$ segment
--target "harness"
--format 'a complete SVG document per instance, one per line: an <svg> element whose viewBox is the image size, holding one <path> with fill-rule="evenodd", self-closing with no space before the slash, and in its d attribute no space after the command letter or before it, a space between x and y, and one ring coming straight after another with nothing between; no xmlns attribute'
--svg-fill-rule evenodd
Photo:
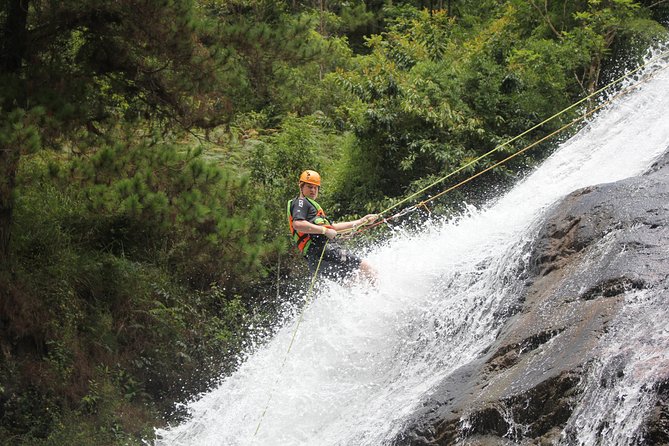
<svg viewBox="0 0 669 446"><path fill-rule="evenodd" d="M312 242L312 234L298 232L294 229L291 209L295 198L287 201L287 214L292 241L298 248L303 255L306 255L309 248ZM311 220L310 223L323 226L329 226L330 222L325 213L319 204L313 200L307 197L304 197L317 211L316 217Z"/></svg>

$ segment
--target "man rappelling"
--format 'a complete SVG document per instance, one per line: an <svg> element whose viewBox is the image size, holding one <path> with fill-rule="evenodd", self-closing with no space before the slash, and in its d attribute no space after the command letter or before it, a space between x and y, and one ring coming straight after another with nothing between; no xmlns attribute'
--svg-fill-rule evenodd
<svg viewBox="0 0 669 446"><path fill-rule="evenodd" d="M371 223L379 217L375 214L369 214L357 220L347 222L335 223L330 220L316 200L318 196L321 183L321 178L318 172L311 170L305 170L299 177L299 195L287 203L287 213L292 240L303 255L312 273L318 272L331 279L346 279L358 272L374 282L377 274L366 259L361 259L342 247L334 241L339 231L354 230L363 225Z"/></svg>

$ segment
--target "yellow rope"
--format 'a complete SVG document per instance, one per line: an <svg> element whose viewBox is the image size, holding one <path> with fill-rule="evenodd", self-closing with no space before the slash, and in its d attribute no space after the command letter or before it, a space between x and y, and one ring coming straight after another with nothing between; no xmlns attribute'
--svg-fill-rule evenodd
<svg viewBox="0 0 669 446"><path fill-rule="evenodd" d="M575 119L549 134L532 143L515 153L485 169L435 195L426 201L431 201L465 184L486 172L504 163L557 134L578 122L593 114L624 94L629 90L637 86L640 82L630 86L619 92L609 99L603 102L596 107L588 111L581 116Z"/></svg>
<svg viewBox="0 0 669 446"><path fill-rule="evenodd" d="M615 85L621 82L626 78L645 68L646 66L669 53L669 50L622 76L596 91L578 101L527 130L516 136L497 146L491 150L448 174L397 203L391 206L378 214L384 214L405 202L419 195L450 177L463 170L504 147L521 138L527 134L576 107L595 96Z"/></svg>
<svg viewBox="0 0 669 446"><path fill-rule="evenodd" d="M469 162L421 189L377 214L380 216L400 205L412 199L454 175L515 141L547 123L615 85L621 82L626 78L638 72L650 64L667 55L669 51L666 51L633 70L627 73L587 96L518 135L497 146L484 154ZM484 173L496 167L521 154L549 138L571 126L577 122L584 119L614 100L628 90L642 82L638 82L618 93L598 106L546 136L536 141L501 161L495 164L426 200L420 202L417 206L422 206L429 211L426 204L440 196L457 188L465 184ZM355 229L359 230L370 223L364 222ZM340 233L352 232L353 229L340 231Z"/></svg>
<svg viewBox="0 0 669 446"><path fill-rule="evenodd" d="M290 353L296 337L298 330L303 318L305 310L310 303L313 290L324 255L329 240L326 239L326 241L324 245L316 268L312 277L308 291L306 300L301 310L287 350L285 354L276 380L269 395L268 400L262 413L255 431L254 433L254 437L258 434L263 420L268 409L273 396L274 391L280 379L289 354Z"/></svg>

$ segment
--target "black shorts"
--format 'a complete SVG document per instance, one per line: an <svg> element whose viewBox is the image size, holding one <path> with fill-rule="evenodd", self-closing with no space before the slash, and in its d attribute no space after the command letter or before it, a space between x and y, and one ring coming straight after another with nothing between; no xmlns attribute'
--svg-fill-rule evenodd
<svg viewBox="0 0 669 446"><path fill-rule="evenodd" d="M344 279L358 271L362 260L347 250L335 244L329 243L325 246L325 250L318 272L320 275L333 280L339 280ZM310 270L313 274L318 266L322 251L321 247L311 246L305 257Z"/></svg>

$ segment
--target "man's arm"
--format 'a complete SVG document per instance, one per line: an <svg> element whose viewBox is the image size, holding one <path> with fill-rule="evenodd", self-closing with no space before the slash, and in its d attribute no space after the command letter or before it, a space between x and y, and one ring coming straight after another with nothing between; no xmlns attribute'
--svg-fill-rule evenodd
<svg viewBox="0 0 669 446"><path fill-rule="evenodd" d="M317 225L309 222L305 220L294 220L293 225L294 229L302 233L315 234L319 234L324 235L325 233L324 231L328 229L323 226Z"/></svg>
<svg viewBox="0 0 669 446"><path fill-rule="evenodd" d="M347 222L335 223L329 228L311 223L305 220L301 220L293 221L293 228L299 232L311 234L319 234L327 236L328 239L334 239L339 231L351 229L356 229L364 224L368 224L374 221L378 218L378 214L369 214L359 219Z"/></svg>
<svg viewBox="0 0 669 446"><path fill-rule="evenodd" d="M293 221L293 228L299 232L305 233L325 235L329 239L333 239L337 236L337 231L331 228L327 228L324 226L314 224L309 222L305 220L300 220L296 221Z"/></svg>

